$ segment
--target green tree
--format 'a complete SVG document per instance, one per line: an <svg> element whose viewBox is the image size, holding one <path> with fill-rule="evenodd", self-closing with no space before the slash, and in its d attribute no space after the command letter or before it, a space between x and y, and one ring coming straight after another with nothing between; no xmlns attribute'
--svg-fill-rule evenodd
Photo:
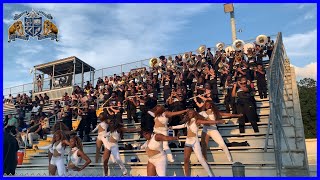
<svg viewBox="0 0 320 180"><path fill-rule="evenodd" d="M300 102L302 117L304 125L305 138L316 138L316 86L316 81L313 79L309 78L305 78L297 82L298 86Z"/></svg>

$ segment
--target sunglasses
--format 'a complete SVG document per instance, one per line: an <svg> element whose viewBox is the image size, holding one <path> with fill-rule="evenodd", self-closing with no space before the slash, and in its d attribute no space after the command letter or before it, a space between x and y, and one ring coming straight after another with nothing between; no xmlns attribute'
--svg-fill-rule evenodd
<svg viewBox="0 0 320 180"><path fill-rule="evenodd" d="M245 82L241 83L243 82L239 83L242 85L248 84Z"/></svg>

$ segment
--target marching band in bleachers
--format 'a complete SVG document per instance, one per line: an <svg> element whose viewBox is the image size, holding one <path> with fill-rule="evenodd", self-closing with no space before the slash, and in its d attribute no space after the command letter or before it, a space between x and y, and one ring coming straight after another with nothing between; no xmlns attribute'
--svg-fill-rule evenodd
<svg viewBox="0 0 320 180"><path fill-rule="evenodd" d="M258 124L259 120L255 98L256 89L261 99L267 98L267 87L264 57L271 57L274 42L268 37L264 35L259 35L254 43L245 43L241 40L236 40L232 46L225 47L224 43L217 43L215 53L204 46L199 47L196 55L191 52L182 55L154 58L150 59L150 69L143 68L135 69L128 73L101 78L94 84L87 82L84 88L76 87L70 97L67 93L60 100L56 100L53 107L50 111L44 112L43 105L52 103L47 96L36 97L33 102L25 95L15 98L9 97L3 103L14 103L21 113L18 120L10 116L5 123L5 130L17 136L20 146L32 149L33 141L41 139L49 134L54 134L52 142L48 147L34 147L38 149L49 149L50 175L55 175L57 170L58 176L74 175L88 166L92 162L83 149L82 142L96 141L96 153L95 162L98 163L101 149L103 147L103 157L104 175L108 176L108 165L109 159L119 165L124 176L129 174L120 157L118 142L123 139L126 132L140 132L140 138L145 138L147 142L139 148L145 149L148 157L147 176L166 176L167 164L176 161L170 149L170 141L178 141L181 135L187 136L185 143L181 145L184 149L184 170L186 176L190 176L190 167L189 162L192 150L210 177L214 175L206 161L209 138L211 138L223 149L228 161L233 162L232 157L216 125L226 123L221 117L234 117L238 118L240 133L245 133L245 123L250 122L254 132L259 133ZM32 122L28 122L29 128L24 122L24 113L32 111ZM48 123L52 117L56 117L59 125L50 128ZM141 123L141 127L128 129L127 125ZM65 167L63 156L69 154L67 167ZM85 160L85 164L80 167L79 162L80 157ZM89 136L98 131L96 140ZM222 104L219 99L220 94L225 96ZM198 130L202 130L200 142L198 138ZM65 152L67 145L71 148L71 152ZM74 128L75 121L72 119L78 119L78 125ZM161 93L164 100L160 101ZM125 114L127 121L122 118ZM38 86L42 87L40 80Z"/></svg>

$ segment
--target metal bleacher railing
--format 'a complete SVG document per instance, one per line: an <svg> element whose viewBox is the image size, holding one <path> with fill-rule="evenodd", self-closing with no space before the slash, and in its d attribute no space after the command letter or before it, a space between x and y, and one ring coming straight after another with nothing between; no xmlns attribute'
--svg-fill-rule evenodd
<svg viewBox="0 0 320 180"><path fill-rule="evenodd" d="M128 72L132 69L136 68L149 67L149 59L143 59L145 60L141 60L128 63L100 69L98 69L94 71L95 77L93 81L93 85L95 85L99 77L104 78L102 77L109 76L113 76L111 75L116 74L120 75L123 72ZM10 94L14 97L18 94L27 93L32 92L34 88L33 89L34 84L35 86L37 85L32 83L28 83L26 84L20 85L3 89L3 94L6 98ZM44 79L43 80L43 90L49 90L49 83L50 79L46 78ZM182 55L186 52L190 52L191 51L185 51L184 53L180 53L176 54L166 55L166 57L170 56L174 57L180 54ZM255 41L255 39L244 40L245 43L251 43ZM81 85L80 80L78 83L76 77L75 85ZM214 52L216 51L216 47L211 47L211 51ZM271 39L275 39L276 35L270 35ZM84 81L89 81L88 77L85 77ZM226 44L226 47L232 45L230 44ZM196 53L197 52L193 51L191 52Z"/></svg>
<svg viewBox="0 0 320 180"><path fill-rule="evenodd" d="M269 67L267 70L267 76L269 93L270 113L267 134L265 142L265 150L266 152L270 139L269 140L270 130L272 130L273 141L275 156L277 176L282 176L283 162L284 162L283 155L285 154L289 154L290 162L292 166L295 166L297 163L294 157L293 152L290 147L286 133L284 129L284 125L288 125L295 128L295 119L293 115L289 113L287 105L288 101L292 100L289 94L287 84L286 86L286 81L292 81L287 79L286 74L289 70L290 73L290 63L286 53L282 38L282 34L283 33L279 32L276 40L272 56L269 63ZM284 140L285 146L282 145Z"/></svg>

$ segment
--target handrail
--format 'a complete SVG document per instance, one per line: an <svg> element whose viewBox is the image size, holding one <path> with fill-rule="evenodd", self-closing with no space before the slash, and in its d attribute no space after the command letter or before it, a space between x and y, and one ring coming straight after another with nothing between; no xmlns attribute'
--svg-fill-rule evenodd
<svg viewBox="0 0 320 180"><path fill-rule="evenodd" d="M272 55L270 59L268 70L267 77L269 93L270 113L268 124L267 134L265 142L265 150L266 152L269 140L269 136L271 128L271 122L272 124L272 132L274 149L275 155L276 167L277 177L282 175L283 162L282 157L282 146L281 139L283 138L286 147L290 157L291 165L295 166L295 158L294 158L288 142L288 137L287 137L282 125L285 124L283 116L284 115L283 110L285 110L285 114L290 118L292 117L295 122L295 118L289 115L287 106L285 102L284 95L288 95L287 96L289 100L289 94L286 87L285 82L285 76L286 70L285 65L287 58L282 39L282 35L280 31L277 36ZM289 120L287 123L294 127L295 127Z"/></svg>

